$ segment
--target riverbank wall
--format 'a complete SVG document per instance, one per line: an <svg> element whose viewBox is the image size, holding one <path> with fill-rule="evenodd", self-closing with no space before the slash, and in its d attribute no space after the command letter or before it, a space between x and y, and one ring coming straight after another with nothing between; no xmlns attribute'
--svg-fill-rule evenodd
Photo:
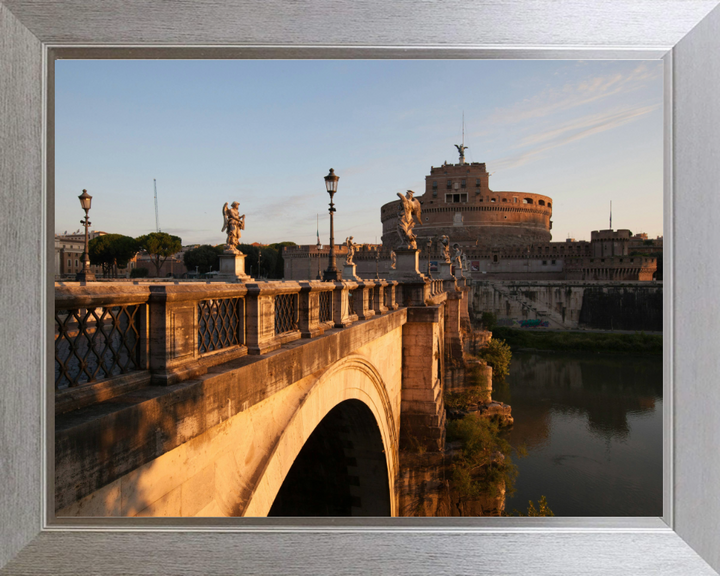
<svg viewBox="0 0 720 576"><path fill-rule="evenodd" d="M473 281L471 287L471 313L475 320L479 320L483 312L490 312L496 315L498 326L522 328L536 328L541 327L566 330L583 328L609 330L662 331L663 313L663 282L535 281Z"/></svg>

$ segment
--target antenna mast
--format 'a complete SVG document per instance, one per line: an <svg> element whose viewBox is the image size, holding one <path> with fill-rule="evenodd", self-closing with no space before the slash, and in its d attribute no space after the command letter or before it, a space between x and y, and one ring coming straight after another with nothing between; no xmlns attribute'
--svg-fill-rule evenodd
<svg viewBox="0 0 720 576"><path fill-rule="evenodd" d="M156 179L153 179L154 185L154 198L155 212L156 228L156 232L160 232L159 226L158 209L157 189L156 184Z"/></svg>
<svg viewBox="0 0 720 576"><path fill-rule="evenodd" d="M464 112L463 110L462 117L462 144L464 147Z"/></svg>
<svg viewBox="0 0 720 576"><path fill-rule="evenodd" d="M609 227L611 231L612 229L612 201L610 201L610 210Z"/></svg>

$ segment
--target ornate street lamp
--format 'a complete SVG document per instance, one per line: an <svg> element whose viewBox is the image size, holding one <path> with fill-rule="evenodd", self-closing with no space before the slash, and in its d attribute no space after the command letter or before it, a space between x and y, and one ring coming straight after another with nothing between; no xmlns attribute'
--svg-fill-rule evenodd
<svg viewBox="0 0 720 576"><path fill-rule="evenodd" d="M323 277L323 281L336 281L340 280L342 276L340 271L336 268L336 261L334 247L334 224L333 215L336 210L333 203L333 197L337 190L337 184L339 177L335 174L333 169L331 168L328 175L325 177L326 189L330 196L329 212L330 216L330 250L329 263L328 267L325 271Z"/></svg>
<svg viewBox="0 0 720 576"><path fill-rule="evenodd" d="M76 274L76 281L81 281L85 282L97 280L94 274L90 269L89 246L89 240L88 229L91 224L89 220L88 213L91 207L92 196L87 193L87 190L83 190L83 193L78 197L80 201L82 209L85 211L85 218L79 222L85 226L85 243L83 263L83 269Z"/></svg>

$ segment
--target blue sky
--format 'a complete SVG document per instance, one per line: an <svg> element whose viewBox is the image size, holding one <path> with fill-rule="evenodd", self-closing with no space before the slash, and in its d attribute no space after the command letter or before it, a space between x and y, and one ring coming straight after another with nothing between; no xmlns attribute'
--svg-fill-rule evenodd
<svg viewBox="0 0 720 576"><path fill-rule="evenodd" d="M238 201L247 218L242 241L316 243L316 217L319 213L321 242L328 243L328 199L323 178L332 166L340 177L336 201L336 241L353 234L357 243L372 243L381 236L380 206L410 188L421 194L431 166L458 162L454 144L461 142L463 112L465 117L466 161L486 162L492 190L540 193L553 198L553 241L589 239L591 230L608 228L609 204L613 201L613 227L662 236L662 63L658 61L343 60L325 61L272 60L62 61L56 62L56 233L76 230L83 215L77 197L85 187L93 197L92 228L136 237L155 230L153 179L157 180L160 229L183 238L183 244L223 242L221 209L225 202Z"/></svg>

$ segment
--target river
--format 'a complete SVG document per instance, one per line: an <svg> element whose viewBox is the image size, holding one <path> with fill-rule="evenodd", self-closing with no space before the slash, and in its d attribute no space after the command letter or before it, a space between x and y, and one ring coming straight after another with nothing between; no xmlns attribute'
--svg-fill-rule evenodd
<svg viewBox="0 0 720 576"><path fill-rule="evenodd" d="M519 473L515 483L516 492L506 500L506 511L527 511L528 499L536 502L544 494L555 516L662 516L662 360L661 356L602 355L514 352L506 385L495 385L493 398L511 405L515 424L507 437L512 446L526 446L527 457L512 456Z"/></svg>

